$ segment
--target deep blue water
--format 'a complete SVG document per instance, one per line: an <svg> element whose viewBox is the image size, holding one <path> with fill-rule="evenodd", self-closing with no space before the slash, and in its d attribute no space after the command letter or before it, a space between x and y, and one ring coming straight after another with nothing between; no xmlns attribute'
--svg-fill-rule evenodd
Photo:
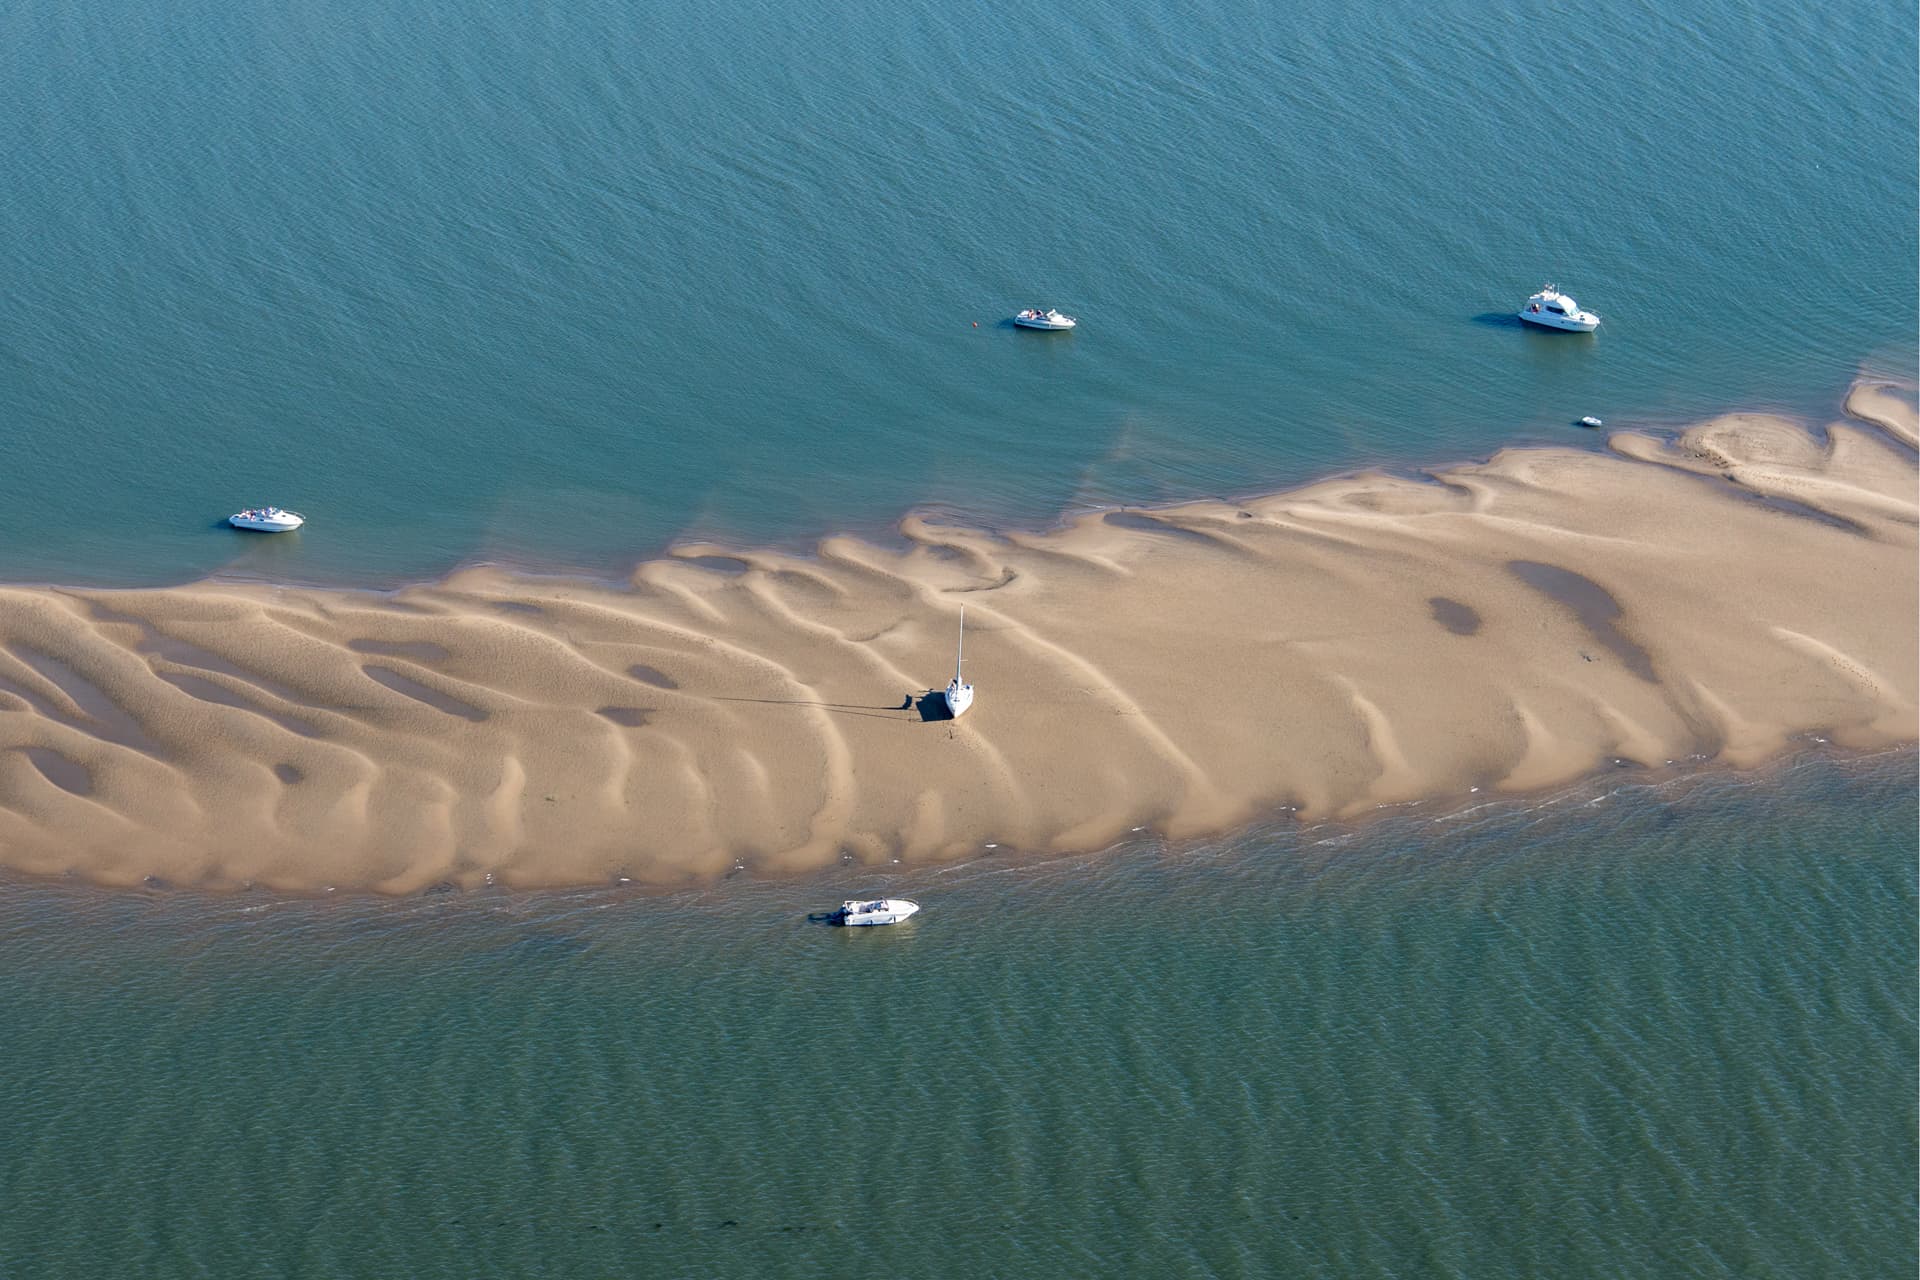
<svg viewBox="0 0 1920 1280"><path fill-rule="evenodd" d="M1860 368L1911 373L1916 356L1915 6L1432 3L1367 6L747 4L392 4L314 0L277 5L20 2L0 14L0 172L11 214L0 242L1 579L106 582L170 580L211 571L361 583L432 574L467 558L615 569L689 535L802 544L835 529L877 530L921 504L993 524L1041 525L1078 506L1269 489L1360 465L1444 463L1523 441L1591 442L1572 419L1668 425L1732 407L1827 415ZM1548 278L1606 317L1592 339L1523 332L1510 312ZM304 510L312 524L295 538L244 538L216 526L227 511L265 501ZM1082 316L1070 337L1013 332L1004 319L1033 300Z"/></svg>

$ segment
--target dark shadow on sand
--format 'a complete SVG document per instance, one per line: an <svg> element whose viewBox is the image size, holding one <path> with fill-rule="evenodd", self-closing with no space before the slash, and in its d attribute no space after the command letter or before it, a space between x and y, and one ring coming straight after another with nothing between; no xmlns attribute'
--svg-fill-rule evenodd
<svg viewBox="0 0 1920 1280"><path fill-rule="evenodd" d="M831 704L815 700L792 699L753 698L719 695L711 695L711 700L783 706L810 707L845 715L856 715L895 720L906 719L904 713L913 706L912 694L900 705L878 706L851 704Z"/></svg>
<svg viewBox="0 0 1920 1280"><path fill-rule="evenodd" d="M1102 522L1107 525L1130 530L1155 533L1207 544L1216 548L1222 545L1220 539L1194 529L1187 528L1139 511L1120 510L1106 512L1102 517Z"/></svg>
<svg viewBox="0 0 1920 1280"><path fill-rule="evenodd" d="M1528 585L1571 610L1597 642L1614 654L1636 676L1651 683L1659 683L1648 652L1619 630L1615 622L1623 616L1623 611L1613 596L1597 583L1579 574L1555 565L1515 559L1507 562L1507 568Z"/></svg>
<svg viewBox="0 0 1920 1280"><path fill-rule="evenodd" d="M1481 617L1477 611L1461 602L1440 596L1435 596L1428 599L1433 619L1451 633L1462 636L1475 635L1481 626Z"/></svg>
<svg viewBox="0 0 1920 1280"><path fill-rule="evenodd" d="M941 689L905 694L901 703L894 705L833 704L815 700L799 699L756 698L721 695L708 695L712 700L766 705L816 708L837 714L905 721L916 713L921 723L953 720Z"/></svg>

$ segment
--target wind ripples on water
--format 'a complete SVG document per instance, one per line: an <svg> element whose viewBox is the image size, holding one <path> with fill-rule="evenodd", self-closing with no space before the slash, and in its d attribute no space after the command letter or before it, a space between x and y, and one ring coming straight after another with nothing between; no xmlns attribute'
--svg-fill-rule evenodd
<svg viewBox="0 0 1920 1280"><path fill-rule="evenodd" d="M130 583L206 572L363 583L432 574L472 557L594 569L622 566L682 535L793 545L842 528L869 532L924 504L998 525L1049 523L1063 508L1269 489L1357 466L1445 462L1564 433L1581 413L1659 426L1734 407L1825 414L1862 363L1899 371L1913 364L1914 121L1884 86L1902 83L1915 42L1895 11L1650 14L1611 2L1554 15L1511 4L1242 13L1202 5L1020 11L857 4L840 10L628 8L596 0L551 12L439 6L337 15L203 6L162 25L117 3L81 11L38 3L15 15L0 98L20 125L0 146L20 233L0 251L0 284L16 308L0 405L17 427L0 493L0 547L12 578ZM1521 333L1510 313L1547 276L1608 317L1591 341ZM214 521L257 500L292 505L314 518L298 540L238 542ZM1070 338L1016 333L1004 317L1036 300L1083 314Z"/></svg>
<svg viewBox="0 0 1920 1280"><path fill-rule="evenodd" d="M1047 524L1064 508L1262 490L1356 467L1448 461L1568 435L1579 414L1656 428L1732 408L1826 415L1861 366L1911 377L1915 355L1914 23L1909 9L1485 5L984 7L619 5L169 9L28 2L10 13L0 51L0 173L15 207L0 272L14 321L0 343L9 466L0 470L0 577L128 584L208 572L362 583L432 574L476 556L600 570L687 536L795 544L923 506L994 526ZM1910 751L1858 762L1813 753L1753 774L1613 775L1550 797L1396 810L1348 827L1274 824L1224 840L1037 860L994 849L965 864L685 890L441 894L400 901L0 884L2 1273L69 1274L892 1274L1910 1274L1915 1267L1914 764ZM1521 332L1511 310L1548 277L1608 318L1590 341ZM830 931L805 919L852 891L915 894L928 910L900 930ZM313 517L298 539L236 541L218 517L269 500ZM1003 317L1035 301L1083 316L1071 337L1014 333Z"/></svg>
<svg viewBox="0 0 1920 1280"><path fill-rule="evenodd" d="M1539 801L1391 812L1355 827L1276 828L1189 846L1142 841L1101 856L1031 860L989 850L973 863L794 881L731 880L687 892L445 893L400 901L101 890L15 882L0 892L0 948L14 977L0 1029L15 1056L0 1098L0 1177L23 1192L0 1247L23 1272L187 1270L238 1257L316 1274L515 1275L530 1266L802 1275L831 1257L911 1275L1081 1269L1151 1274L1202 1270L1714 1275L1895 1270L1913 1250L1913 753L1861 759L1809 754L1758 773L1601 780ZM927 909L898 930L831 930L806 920L847 891L916 894ZM110 1223L74 1210L80 1201L120 1205Z"/></svg>

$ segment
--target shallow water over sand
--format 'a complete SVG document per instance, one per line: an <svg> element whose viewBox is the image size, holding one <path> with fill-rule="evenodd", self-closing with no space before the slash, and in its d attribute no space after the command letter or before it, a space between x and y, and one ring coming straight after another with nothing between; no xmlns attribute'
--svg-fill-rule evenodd
<svg viewBox="0 0 1920 1280"><path fill-rule="evenodd" d="M468 1276L551 1274L807 1275L855 1266L899 1276L1057 1274L1884 1275L1915 1265L1914 756L1905 751L1860 761L1809 754L1758 773L1608 779L1534 805L1393 814L1361 827L1260 831L1229 842L1020 864L990 854L963 867L799 881L736 880L686 894L477 892L394 900L124 892L13 882L0 887L0 1032L10 1063L0 1082L0 1267L17 1274ZM834 931L806 918L854 891L915 896L924 912L894 930Z"/></svg>
<svg viewBox="0 0 1920 1280"><path fill-rule="evenodd" d="M992 5L750 5L720 17L698 3L359 6L316 12L211 0L156 20L139 4L16 5L6 31L0 175L15 211L0 253L0 407L9 447L0 476L0 579L126 584L205 574L367 583L431 576L470 558L621 568L684 535L802 546L832 530L874 531L923 504L996 525L1043 526L1065 509L1269 490L1358 465L1474 459L1512 441L1582 441L1572 421L1595 412L1617 427L1691 421L1735 407L1826 415L1863 364L1900 374L1915 365L1913 6L1694 6L1680 15L1613 0L1548 12L1515 2L1245 9L1111 3L1007 12ZM1605 318L1591 338L1522 331L1511 313L1548 278ZM308 514L301 533L244 539L216 522L262 501ZM1035 300L1082 316L1072 335L1015 332L1005 318Z"/></svg>

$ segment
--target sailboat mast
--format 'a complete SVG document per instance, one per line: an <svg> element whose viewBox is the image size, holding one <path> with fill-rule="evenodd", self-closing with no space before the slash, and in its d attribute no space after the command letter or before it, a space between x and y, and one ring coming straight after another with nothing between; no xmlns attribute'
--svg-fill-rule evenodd
<svg viewBox="0 0 1920 1280"><path fill-rule="evenodd" d="M962 682L961 672L964 644L964 604L960 607L959 630L959 636L956 653L955 683Z"/></svg>

